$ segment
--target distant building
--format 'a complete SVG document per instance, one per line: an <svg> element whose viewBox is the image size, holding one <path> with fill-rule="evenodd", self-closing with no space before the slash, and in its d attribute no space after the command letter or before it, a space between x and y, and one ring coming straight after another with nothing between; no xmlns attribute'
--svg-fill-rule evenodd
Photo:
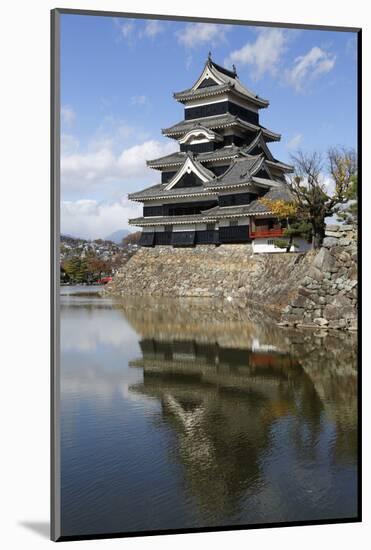
<svg viewBox="0 0 371 550"><path fill-rule="evenodd" d="M258 199L263 196L272 199L291 199L285 180L285 173L292 172L292 167L275 159L268 148L267 143L280 140L280 135L260 125L259 120L259 110L268 107L269 102L250 91L239 80L234 66L232 72L213 62L210 53L201 75L191 88L174 94L175 99L184 104L185 110L184 120L168 128L161 130L163 134L179 142L179 151L157 159L147 161L148 166L161 172L161 182L144 190L130 194L129 199L143 203L143 217L129 220L131 225L142 227L142 233L139 244L143 246L167 245L180 246L193 246L198 244L253 243L254 252L278 252L283 250L274 245L274 241L282 236L284 228ZM306 248L306 243L301 239L294 239L298 244L296 250Z"/></svg>

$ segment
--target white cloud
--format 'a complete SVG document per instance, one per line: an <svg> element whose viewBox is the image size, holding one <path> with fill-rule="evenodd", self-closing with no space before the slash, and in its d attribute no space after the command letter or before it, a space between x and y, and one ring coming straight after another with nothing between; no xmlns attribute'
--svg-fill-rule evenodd
<svg viewBox="0 0 371 550"><path fill-rule="evenodd" d="M297 133L288 141L286 145L287 149L292 150L294 150L298 148L302 142L303 138L302 134L301 133Z"/></svg>
<svg viewBox="0 0 371 550"><path fill-rule="evenodd" d="M185 25L181 30L176 32L176 36L179 43L188 48L198 47L200 45L206 44L210 45L219 43L225 40L226 33L232 28L228 25L204 23L191 23Z"/></svg>
<svg viewBox="0 0 371 550"><path fill-rule="evenodd" d="M118 23L118 28L119 26L121 36L125 38L127 38L131 35L134 30L134 23L132 22L126 22L124 23Z"/></svg>
<svg viewBox="0 0 371 550"><path fill-rule="evenodd" d="M145 26L142 32L141 31L141 36L148 37L152 38L163 32L164 28L162 24L159 21L155 20L151 20L147 22L146 22Z"/></svg>
<svg viewBox="0 0 371 550"><path fill-rule="evenodd" d="M62 154L71 154L77 151L79 147L79 140L74 136L70 134L62 133L61 136L61 150Z"/></svg>
<svg viewBox="0 0 371 550"><path fill-rule="evenodd" d="M233 51L229 56L226 61L230 63L234 63L242 65L250 65L253 70L253 76L257 79L262 77L266 72L275 75L278 71L281 58L286 49L286 45L288 38L286 31L272 28L268 29L264 28L258 31L258 35L255 42L246 43L241 49Z"/></svg>
<svg viewBox="0 0 371 550"><path fill-rule="evenodd" d="M311 81L317 78L321 75L327 73L332 70L335 64L336 57L316 46L315 46L306 54L295 59L293 66L291 69L286 70L285 75L286 82L292 86L297 92L303 91L304 87Z"/></svg>
<svg viewBox="0 0 371 550"><path fill-rule="evenodd" d="M147 97L144 95L136 95L131 97L131 104L134 105L143 105L147 103Z"/></svg>
<svg viewBox="0 0 371 550"><path fill-rule="evenodd" d="M99 201L88 199L82 199L74 201L61 201L61 234L68 234L88 239L103 238L113 232L120 229L129 229L128 219L141 215L141 204L130 201L125 197L120 200L112 201Z"/></svg>
<svg viewBox="0 0 371 550"><path fill-rule="evenodd" d="M149 140L141 144L133 146L122 151L117 161L118 166L121 172L131 177L141 175L143 172L143 167L146 166L145 161L166 155L176 150L176 145L170 142L166 143L159 142L155 140Z"/></svg>
<svg viewBox="0 0 371 550"><path fill-rule="evenodd" d="M346 43L345 48L346 54L350 56L354 62L357 58L357 38L355 32L354 35L350 36Z"/></svg>
<svg viewBox="0 0 371 550"><path fill-rule="evenodd" d="M143 140L148 139L148 133L141 130L141 129L128 124L123 120L121 120L111 115L104 117L101 123L91 135L88 144L88 150L95 151L105 147L115 149L117 149L121 147L130 140L136 139Z"/></svg>
<svg viewBox="0 0 371 550"><path fill-rule="evenodd" d="M114 21L115 26L119 29L120 37L122 39L128 40L129 44L134 38L153 38L155 37L164 31L164 26L161 22L156 20L152 20L146 21L143 28L140 27L141 23L136 20L130 20L123 22L118 18L115 18Z"/></svg>
<svg viewBox="0 0 371 550"><path fill-rule="evenodd" d="M61 107L61 122L67 126L70 126L74 121L76 116L74 110L69 106L66 105Z"/></svg>
<svg viewBox="0 0 371 550"><path fill-rule="evenodd" d="M107 148L102 148L95 152L63 154L61 158L61 173L62 187L74 180L78 181L82 184L102 180L106 181L113 176L113 169L115 165L115 157L111 150Z"/></svg>
<svg viewBox="0 0 371 550"><path fill-rule="evenodd" d="M172 152L177 148L174 142L165 143L154 140L147 140L143 143L123 149L116 152L113 147L109 140L101 142L101 146L85 152L74 151L61 154L61 173L62 193L68 191L88 191L94 184L95 188L111 182L138 179L147 179L152 175L156 179L156 174L146 166L146 161L163 156Z"/></svg>

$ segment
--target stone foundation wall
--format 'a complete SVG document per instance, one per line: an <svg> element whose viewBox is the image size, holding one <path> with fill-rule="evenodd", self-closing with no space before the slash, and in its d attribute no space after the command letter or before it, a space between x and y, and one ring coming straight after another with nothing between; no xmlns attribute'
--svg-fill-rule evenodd
<svg viewBox="0 0 371 550"><path fill-rule="evenodd" d="M246 272L251 270L249 259L252 252L251 245L222 245L218 247L211 245L199 246L192 248L175 248L167 246L157 246L153 248L141 248L115 277L108 290L116 294L129 295L208 297L227 295L229 291L235 284L241 272Z"/></svg>
<svg viewBox="0 0 371 550"><path fill-rule="evenodd" d="M106 287L106 292L123 296L155 296L220 298L239 308L245 308L250 301L275 312L282 324L293 326L300 325L335 328L355 328L357 299L356 235L348 225L340 229L335 226L329 226L323 249L319 251L310 251L304 254L264 254L254 255L250 244L237 245L199 246L192 248L176 248L165 246L140 249Z"/></svg>
<svg viewBox="0 0 371 550"><path fill-rule="evenodd" d="M307 273L298 286L296 296L283 311L282 324L302 326L319 326L331 328L357 329L357 236L352 226L337 226L327 226L323 247L317 252Z"/></svg>
<svg viewBox="0 0 371 550"><path fill-rule="evenodd" d="M249 300L275 307L279 309L281 305L286 305L293 294L292 287L296 286L297 276L303 277L308 268L308 260L305 254L253 255L251 245L245 245L198 246L194 248L175 248L164 246L140 249L117 275L107 289L111 293L122 295L136 295L186 297L219 297L243 306Z"/></svg>

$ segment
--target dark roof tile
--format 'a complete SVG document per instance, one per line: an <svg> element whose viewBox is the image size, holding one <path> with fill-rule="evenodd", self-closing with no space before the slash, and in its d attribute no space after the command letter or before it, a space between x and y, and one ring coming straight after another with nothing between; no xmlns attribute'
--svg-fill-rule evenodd
<svg viewBox="0 0 371 550"><path fill-rule="evenodd" d="M280 135L264 127L244 121L238 117L227 112L226 114L218 115L195 120L184 120L170 127L162 129L162 134L170 136L175 136L184 135L187 131L200 125L202 119L202 126L213 129L221 127L232 126L237 126L251 132L257 132L261 131L265 138L275 141L280 140Z"/></svg>
<svg viewBox="0 0 371 550"><path fill-rule="evenodd" d="M290 202L293 201L293 197L287 185L283 184L269 190L264 196L265 199L276 200L282 200ZM269 209L258 199L252 202L251 202L248 208L249 213L253 214L255 213L260 214L265 213L269 213Z"/></svg>
<svg viewBox="0 0 371 550"><path fill-rule="evenodd" d="M229 90L234 90L239 94L243 96L260 107L266 107L270 104L267 100L263 99L243 85L241 81L238 78L235 70L232 71L223 67L208 59L203 70L203 73L206 67L208 67L210 71L222 84L217 85L204 88L197 88L196 90L192 87L181 92L174 93L175 98L181 101L189 98L198 97L201 95L211 95L220 91L219 93Z"/></svg>
<svg viewBox="0 0 371 550"><path fill-rule="evenodd" d="M204 162L213 160L217 160L220 158L231 158L240 154L241 148L234 145L230 146L222 147L214 151L199 153L194 153L194 157L200 162ZM182 164L186 157L186 152L180 152L178 151L157 159L147 161L147 164L152 167L165 165L168 164Z"/></svg>

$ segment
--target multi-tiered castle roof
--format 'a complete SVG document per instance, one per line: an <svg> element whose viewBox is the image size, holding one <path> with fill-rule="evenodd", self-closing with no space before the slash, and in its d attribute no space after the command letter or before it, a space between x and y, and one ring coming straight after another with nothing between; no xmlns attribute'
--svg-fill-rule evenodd
<svg viewBox="0 0 371 550"><path fill-rule="evenodd" d="M129 199L142 202L144 206L142 217L130 220L131 225L143 227L142 244L151 246L157 244L192 245L200 243L247 242L252 239L255 216L266 217L271 214L258 199L262 196L287 199L289 195L285 182L285 174L292 171L292 167L275 159L268 147L269 142L281 140L279 134L261 125L259 119L259 110L268 107L269 102L255 94L243 85L239 79L235 67L231 71L215 63L209 55L201 74L191 88L174 94L174 98L184 105L184 120L162 130L163 135L178 141L179 150L163 157L147 161L148 166L161 172L161 181L155 185L129 195Z"/></svg>

